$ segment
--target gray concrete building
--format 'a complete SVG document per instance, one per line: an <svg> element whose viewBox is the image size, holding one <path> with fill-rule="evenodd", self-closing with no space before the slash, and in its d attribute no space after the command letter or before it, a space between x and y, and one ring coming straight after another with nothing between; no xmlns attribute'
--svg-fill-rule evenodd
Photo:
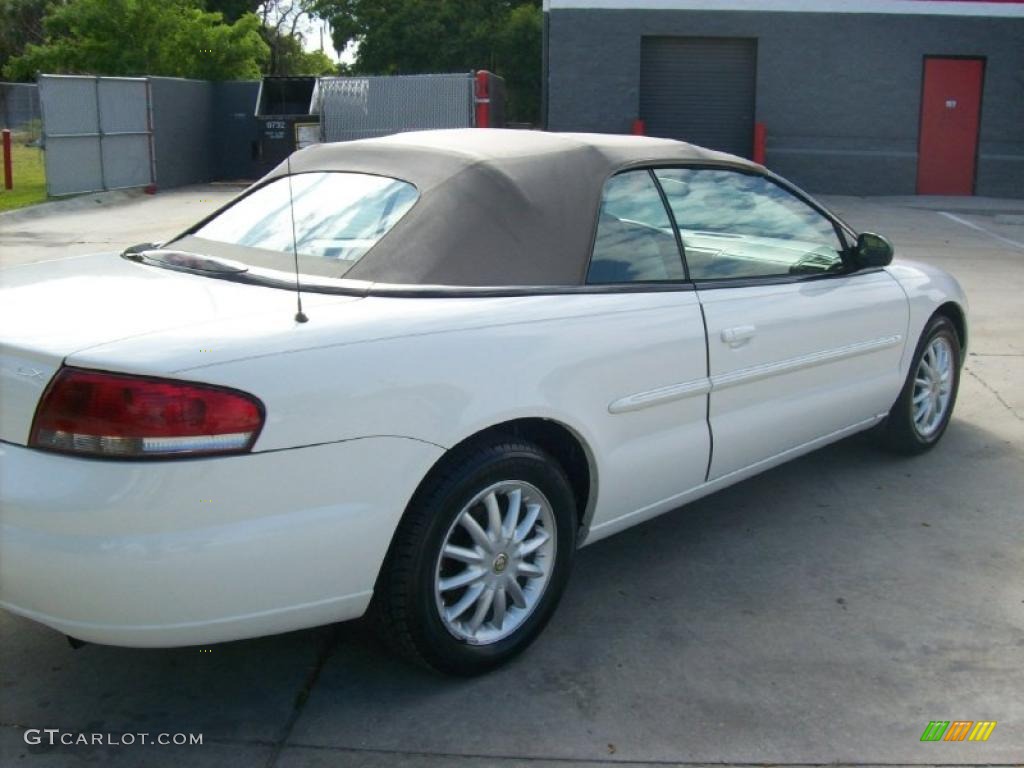
<svg viewBox="0 0 1024 768"><path fill-rule="evenodd" d="M676 138L749 157L755 156L755 124L764 126L764 164L811 191L838 194L940 194L1024 197L1024 0L692 0L545 0L544 101L546 128L556 131L630 132L640 120L646 134Z"/></svg>

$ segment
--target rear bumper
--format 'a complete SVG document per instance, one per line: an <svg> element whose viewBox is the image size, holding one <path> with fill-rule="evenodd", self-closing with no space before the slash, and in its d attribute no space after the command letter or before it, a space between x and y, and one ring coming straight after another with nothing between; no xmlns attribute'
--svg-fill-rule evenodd
<svg viewBox="0 0 1024 768"><path fill-rule="evenodd" d="M116 462L66 457L0 442L0 606L86 641L125 646L173 646L215 642L268 634L357 617L363 613L395 527L419 480L442 453L440 447L405 438L379 437L283 451L229 457L159 462Z"/></svg>

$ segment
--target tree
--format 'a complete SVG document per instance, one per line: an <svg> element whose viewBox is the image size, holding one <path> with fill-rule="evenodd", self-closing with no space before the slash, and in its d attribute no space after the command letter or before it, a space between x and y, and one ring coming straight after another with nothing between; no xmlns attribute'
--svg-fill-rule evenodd
<svg viewBox="0 0 1024 768"><path fill-rule="evenodd" d="M260 20L252 14L245 14L232 24L225 24L220 12L208 12L199 7L196 0L70 0L65 4L51 6L43 20L44 42L28 45L22 55L12 58L4 68L4 75L13 79L33 79L36 72L114 75L157 75L211 79L250 79L258 77L269 48L260 36Z"/></svg>
<svg viewBox="0 0 1024 768"><path fill-rule="evenodd" d="M499 29L495 43L495 71L506 80L507 100L506 106L507 112L514 119L536 123L540 119L542 63L542 13L537 7L527 4L511 9L505 24Z"/></svg>
<svg viewBox="0 0 1024 768"><path fill-rule="evenodd" d="M311 0L311 11L331 24L335 50L343 50L352 42L359 43L353 72L368 74L402 74L489 69L505 78L508 92L508 114L511 120L537 121L540 110L541 45L542 14L538 0Z"/></svg>
<svg viewBox="0 0 1024 768"><path fill-rule="evenodd" d="M300 25L314 16L311 0L266 0L258 7L262 23L262 34L270 49L269 61L265 70L267 74L280 75L310 75L335 74L338 66L321 51L306 52L303 47L304 41Z"/></svg>
<svg viewBox="0 0 1024 768"><path fill-rule="evenodd" d="M304 51L300 36L287 34L276 34L271 28L263 27L263 33L271 52L265 72L272 75L337 75L338 68L334 61L321 51Z"/></svg>
<svg viewBox="0 0 1024 768"><path fill-rule="evenodd" d="M247 13L256 13L259 9L262 3L258 0L205 0L204 5L205 10L212 12L220 12L227 23L233 23Z"/></svg>
<svg viewBox="0 0 1024 768"><path fill-rule="evenodd" d="M27 44L40 44L44 38L43 19L49 6L54 0L0 0L0 53L0 70L2 70L7 61L23 52Z"/></svg>

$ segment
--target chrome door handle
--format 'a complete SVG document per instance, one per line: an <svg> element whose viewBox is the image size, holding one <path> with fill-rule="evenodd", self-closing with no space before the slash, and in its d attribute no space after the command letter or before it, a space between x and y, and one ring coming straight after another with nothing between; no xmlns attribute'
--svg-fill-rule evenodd
<svg viewBox="0 0 1024 768"><path fill-rule="evenodd" d="M725 329L721 331L721 340L732 347L737 347L746 343L756 335L756 327L752 325L744 325Z"/></svg>

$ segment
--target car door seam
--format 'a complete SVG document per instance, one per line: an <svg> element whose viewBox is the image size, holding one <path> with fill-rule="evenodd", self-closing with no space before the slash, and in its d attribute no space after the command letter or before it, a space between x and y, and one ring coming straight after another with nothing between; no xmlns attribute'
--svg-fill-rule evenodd
<svg viewBox="0 0 1024 768"><path fill-rule="evenodd" d="M711 403L710 392L712 388L710 350L710 338L704 305L699 290L697 296L704 331L705 367L705 377L709 384L708 393L705 399L705 422L709 441L707 462L704 481L707 482L710 476L714 454L714 432L711 420Z"/></svg>

